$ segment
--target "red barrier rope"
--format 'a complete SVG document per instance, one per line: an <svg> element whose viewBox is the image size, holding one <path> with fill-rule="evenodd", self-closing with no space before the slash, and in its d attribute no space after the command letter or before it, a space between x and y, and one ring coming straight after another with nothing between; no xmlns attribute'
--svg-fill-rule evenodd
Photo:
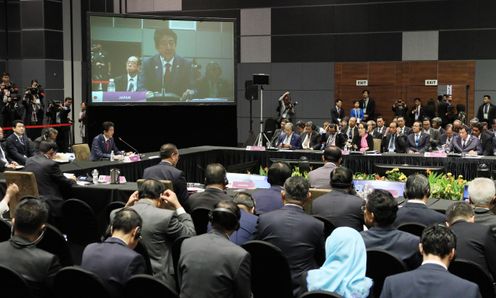
<svg viewBox="0 0 496 298"><path fill-rule="evenodd" d="M25 126L26 129L31 128L41 128L58 127L63 127L72 126L72 123L64 123L60 124L55 124L37 125L31 125ZM7 127L3 128L4 132L6 130L12 130L12 127Z"/></svg>

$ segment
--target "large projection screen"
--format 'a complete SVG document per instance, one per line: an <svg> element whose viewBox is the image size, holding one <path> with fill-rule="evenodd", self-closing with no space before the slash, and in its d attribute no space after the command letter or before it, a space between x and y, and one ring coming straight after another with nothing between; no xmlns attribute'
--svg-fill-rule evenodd
<svg viewBox="0 0 496 298"><path fill-rule="evenodd" d="M206 104L235 104L235 78L234 19L181 19L150 16L97 15L88 14L88 26L90 39L89 46L89 85L92 105L115 104L176 104L183 105Z"/></svg>

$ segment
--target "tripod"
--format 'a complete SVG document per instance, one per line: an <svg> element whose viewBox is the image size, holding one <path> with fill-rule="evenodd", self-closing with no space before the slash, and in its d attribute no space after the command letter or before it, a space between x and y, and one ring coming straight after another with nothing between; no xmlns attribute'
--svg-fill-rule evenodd
<svg viewBox="0 0 496 298"><path fill-rule="evenodd" d="M270 141L265 133L264 134L263 127L263 123L264 125L263 118L263 89L264 91L263 85L261 85L260 96L260 120L259 127L260 131L256 139L255 138L254 146L263 146L264 138L268 145L269 144L270 146Z"/></svg>

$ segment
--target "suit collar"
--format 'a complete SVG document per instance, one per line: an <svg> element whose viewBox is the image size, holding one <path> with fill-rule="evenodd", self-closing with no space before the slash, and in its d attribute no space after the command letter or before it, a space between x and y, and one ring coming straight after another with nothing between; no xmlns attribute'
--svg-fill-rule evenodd
<svg viewBox="0 0 496 298"><path fill-rule="evenodd" d="M302 206L300 206L293 204L285 204L282 208L282 209L293 210L298 211L296 212L301 212L303 213L304 211Z"/></svg>
<svg viewBox="0 0 496 298"><path fill-rule="evenodd" d="M426 204L419 203L415 203L410 201L407 201L404 205L403 207L416 208L423 209L427 209L427 208Z"/></svg>
<svg viewBox="0 0 496 298"><path fill-rule="evenodd" d="M225 191L215 187L207 187L205 190L205 192L216 193L226 193Z"/></svg>
<svg viewBox="0 0 496 298"><path fill-rule="evenodd" d="M108 238L103 242L108 243L117 244L127 247L127 245L123 240L116 237L110 237Z"/></svg>
<svg viewBox="0 0 496 298"><path fill-rule="evenodd" d="M445 267L440 264L432 262L424 262L419 268L419 270L433 270L446 272L447 270Z"/></svg>

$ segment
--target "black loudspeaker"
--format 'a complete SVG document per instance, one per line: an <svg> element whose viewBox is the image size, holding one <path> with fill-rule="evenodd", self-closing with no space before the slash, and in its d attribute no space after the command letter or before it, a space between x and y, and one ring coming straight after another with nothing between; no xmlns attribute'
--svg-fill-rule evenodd
<svg viewBox="0 0 496 298"><path fill-rule="evenodd" d="M253 81L251 80L246 80L245 83L245 98L248 100L258 100L258 86L253 84Z"/></svg>
<svg viewBox="0 0 496 298"><path fill-rule="evenodd" d="M256 85L269 85L269 75L265 74L253 74L253 83Z"/></svg>

